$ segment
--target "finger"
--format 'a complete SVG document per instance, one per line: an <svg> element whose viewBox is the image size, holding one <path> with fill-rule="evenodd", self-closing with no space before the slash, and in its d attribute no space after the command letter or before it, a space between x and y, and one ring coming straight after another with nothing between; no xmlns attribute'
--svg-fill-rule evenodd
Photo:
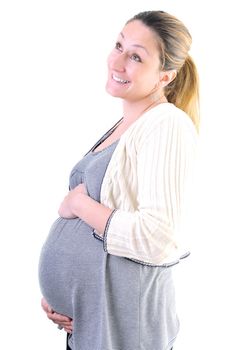
<svg viewBox="0 0 232 350"><path fill-rule="evenodd" d="M73 326L71 325L69 326L65 326L64 329L66 332L72 333L73 329Z"/></svg>
<svg viewBox="0 0 232 350"><path fill-rule="evenodd" d="M65 331L70 334L72 333L72 328L71 330L66 328L64 328Z"/></svg>
<svg viewBox="0 0 232 350"><path fill-rule="evenodd" d="M47 312L52 313L53 311L52 309L45 299L46 298L42 298L41 301L41 305L44 311L47 313Z"/></svg>
<svg viewBox="0 0 232 350"><path fill-rule="evenodd" d="M87 192L87 188L85 184L86 183L82 183L82 188L84 193L87 194L89 194Z"/></svg>
<svg viewBox="0 0 232 350"><path fill-rule="evenodd" d="M55 312L51 313L47 313L48 318L52 320L56 323L60 323L59 324L63 323L70 324L72 320L68 317L57 313Z"/></svg>
<svg viewBox="0 0 232 350"><path fill-rule="evenodd" d="M73 192L85 194L87 194L87 190L85 185L86 184L82 183L80 184L74 188Z"/></svg>
<svg viewBox="0 0 232 350"><path fill-rule="evenodd" d="M63 322L62 323L52 320L53 323L58 325L59 326L63 328L68 328L72 329L71 323Z"/></svg>
<svg viewBox="0 0 232 350"><path fill-rule="evenodd" d="M46 298L42 298L41 301L41 305L44 310L46 310L48 306L48 304L46 300L44 299Z"/></svg>
<svg viewBox="0 0 232 350"><path fill-rule="evenodd" d="M65 328L70 330L74 329L73 328L72 324L67 325L63 324L62 323L63 328Z"/></svg>
<svg viewBox="0 0 232 350"><path fill-rule="evenodd" d="M69 323L67 324L71 323L72 320L67 316L60 314L55 312L55 313L52 314L53 316L58 322L63 323Z"/></svg>

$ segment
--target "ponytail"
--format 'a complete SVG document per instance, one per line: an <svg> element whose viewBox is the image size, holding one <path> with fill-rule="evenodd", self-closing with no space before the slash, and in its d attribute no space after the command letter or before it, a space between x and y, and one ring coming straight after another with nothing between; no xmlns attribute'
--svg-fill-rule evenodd
<svg viewBox="0 0 232 350"><path fill-rule="evenodd" d="M199 113L199 82L197 70L194 62L192 58L188 55L183 65L177 73L176 77L165 89L165 95L169 103L173 103L177 107L181 109L188 114L196 128L199 132L199 124L200 120Z"/></svg>
<svg viewBox="0 0 232 350"><path fill-rule="evenodd" d="M199 82L197 70L194 62L188 54L192 42L192 38L188 30L184 24L175 17L163 11L145 11L137 14L130 20L126 23L136 20L139 20L155 33L155 40L160 45L160 69L164 71L176 70L177 74L176 78L169 84L165 87L164 92L168 102L172 103L185 112L186 112L193 122L198 132L199 130Z"/></svg>

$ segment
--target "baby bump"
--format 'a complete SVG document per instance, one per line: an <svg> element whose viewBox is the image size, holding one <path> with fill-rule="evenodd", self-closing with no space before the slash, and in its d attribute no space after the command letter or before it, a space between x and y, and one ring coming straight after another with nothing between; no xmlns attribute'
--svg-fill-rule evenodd
<svg viewBox="0 0 232 350"><path fill-rule="evenodd" d="M55 311L59 312L72 317L72 298L73 292L78 284L85 284L86 274L95 277L94 270L99 268L102 262L104 253L102 243L93 237L92 232L92 228L80 219L68 219L58 218L52 226L47 239L42 248L39 265L39 280L42 293L45 298Z"/></svg>

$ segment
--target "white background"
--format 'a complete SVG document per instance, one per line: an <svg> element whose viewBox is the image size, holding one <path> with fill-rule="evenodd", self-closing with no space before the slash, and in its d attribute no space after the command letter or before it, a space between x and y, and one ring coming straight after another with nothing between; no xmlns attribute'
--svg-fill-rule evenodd
<svg viewBox="0 0 232 350"><path fill-rule="evenodd" d="M202 124L200 138L200 152L196 174L197 185L194 193L192 210L186 218L186 229L191 237L192 247L192 256L176 269L177 299L181 328L174 350L231 349L230 339L231 325L231 226L231 127L230 89L231 83L231 21L228 1L223 0L204 6L204 2L131 0L123 1L64 1L58 0L22 1L2 0L0 7L0 107L1 111L0 120L0 196L1 204L0 281L1 285L0 312L0 348L29 350L54 349L65 349L65 335L47 320L40 308L40 293L37 274L37 269L40 250L52 222L56 218L58 206L68 188L68 176L72 167L104 132L121 117L120 102L107 95L104 89L106 74L106 58L126 20L138 12L151 9L168 11L184 21L193 36L192 54L197 64L201 80L201 92Z"/></svg>

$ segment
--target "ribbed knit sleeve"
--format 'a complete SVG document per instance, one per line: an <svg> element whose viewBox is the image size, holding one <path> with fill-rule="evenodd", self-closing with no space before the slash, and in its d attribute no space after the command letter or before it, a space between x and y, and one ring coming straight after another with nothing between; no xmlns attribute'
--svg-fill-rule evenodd
<svg viewBox="0 0 232 350"><path fill-rule="evenodd" d="M178 258L178 241L177 236L186 183L195 157L196 143L196 134L193 125L185 121L185 117L168 116L148 132L142 143L136 151L136 158L133 164L136 168L137 194L135 194L135 210L123 210L117 207L106 226L104 237L104 246L106 251L111 254L136 260L140 262L155 265L161 265L167 262L171 262ZM120 195L122 197L128 195L128 189L120 188ZM127 179L126 184L135 179L130 179L130 172L126 173Z"/></svg>

